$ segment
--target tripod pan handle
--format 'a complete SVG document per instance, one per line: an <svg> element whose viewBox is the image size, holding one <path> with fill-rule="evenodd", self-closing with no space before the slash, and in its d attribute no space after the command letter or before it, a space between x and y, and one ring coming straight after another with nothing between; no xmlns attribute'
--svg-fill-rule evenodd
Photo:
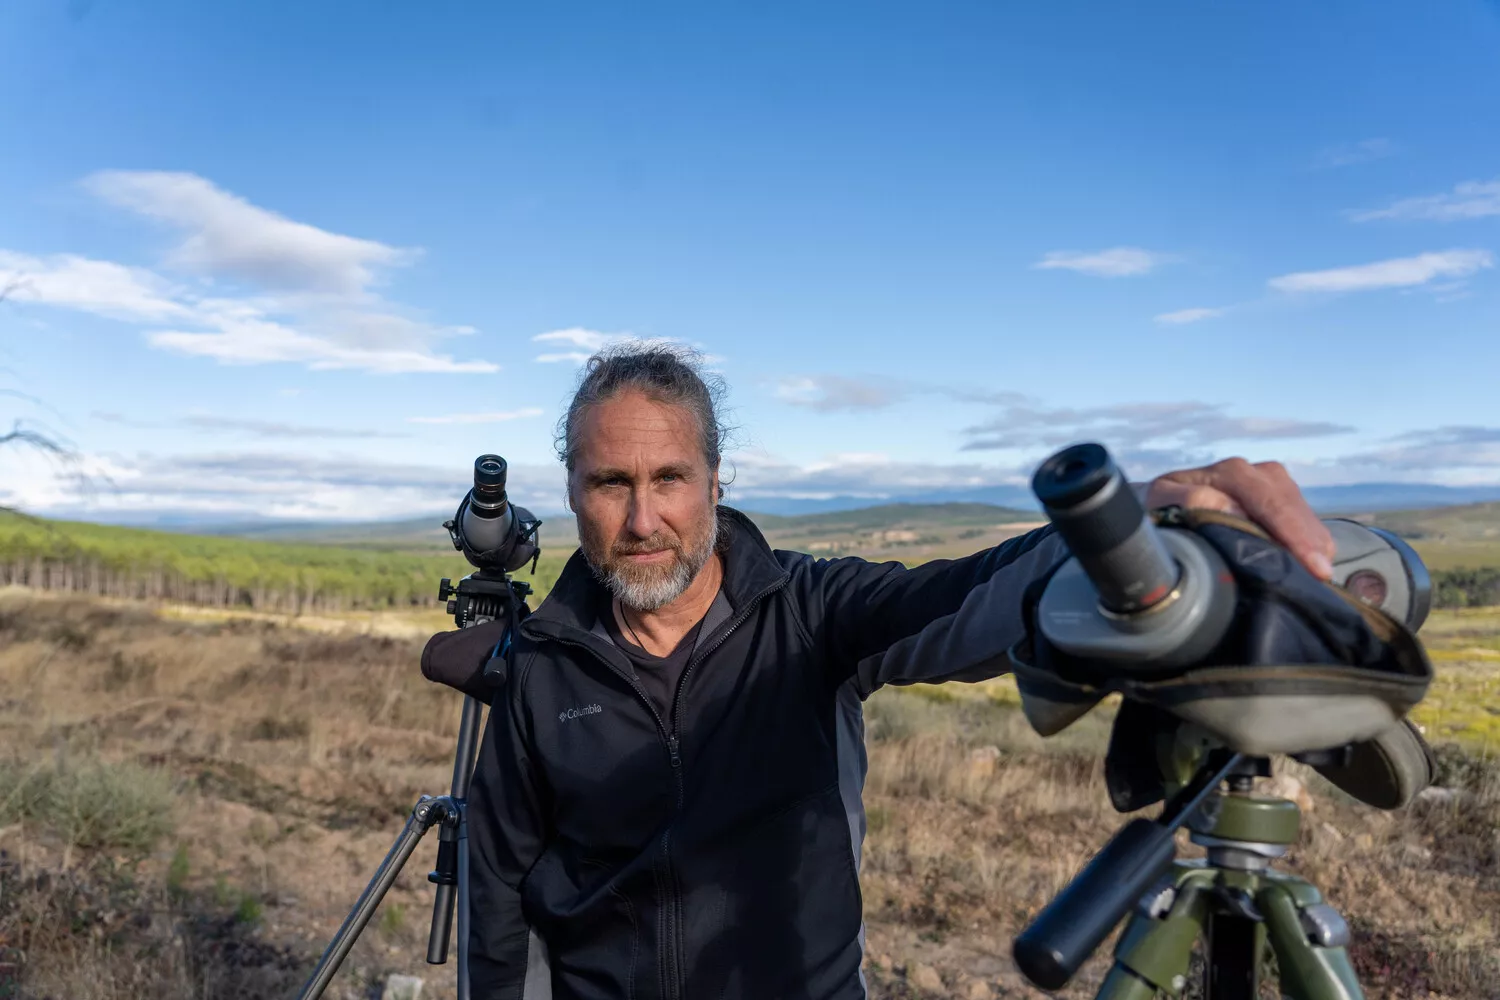
<svg viewBox="0 0 1500 1000"><path fill-rule="evenodd" d="M1057 895L1013 942L1013 957L1025 978L1043 990L1058 990L1065 986L1123 917L1170 868L1175 858L1174 829L1140 817L1129 822L1105 845L1063 891Z"/></svg>

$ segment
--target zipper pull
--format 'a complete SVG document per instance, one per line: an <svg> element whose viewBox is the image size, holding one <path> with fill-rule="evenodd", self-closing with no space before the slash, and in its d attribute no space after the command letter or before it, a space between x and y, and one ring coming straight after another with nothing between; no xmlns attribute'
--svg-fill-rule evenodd
<svg viewBox="0 0 1500 1000"><path fill-rule="evenodd" d="M668 738L668 746L672 768L680 767L681 761L679 754L679 744L678 739L675 735Z"/></svg>

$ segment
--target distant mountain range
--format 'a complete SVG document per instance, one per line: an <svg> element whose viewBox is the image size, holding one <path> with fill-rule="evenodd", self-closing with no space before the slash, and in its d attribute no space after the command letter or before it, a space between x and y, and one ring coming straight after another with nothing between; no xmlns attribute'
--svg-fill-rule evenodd
<svg viewBox="0 0 1500 1000"><path fill-rule="evenodd" d="M375 522L301 521L265 517L227 518L188 511L106 512L79 510L50 510L44 516L197 534L229 535L270 540L340 542L352 544L419 545L448 544L442 522L453 515L449 510L423 516ZM1006 509L996 512L1000 521L1041 515L1035 500L1027 488L1002 486L959 490L945 489L911 493L882 502L859 496L841 496L819 499L766 496L742 499L730 495L726 502L749 513L774 517L794 517L909 505L979 504ZM1307 487L1303 491L1316 510L1325 515L1411 510L1500 501L1500 485L1464 487L1414 483L1365 483ZM572 515L564 511L532 508L543 521L543 540L559 543L575 538Z"/></svg>

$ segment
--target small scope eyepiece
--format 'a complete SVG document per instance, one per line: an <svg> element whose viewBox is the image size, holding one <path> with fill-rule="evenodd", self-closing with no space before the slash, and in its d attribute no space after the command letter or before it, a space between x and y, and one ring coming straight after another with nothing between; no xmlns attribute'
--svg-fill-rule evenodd
<svg viewBox="0 0 1500 1000"><path fill-rule="evenodd" d="M485 454L476 459L474 470L473 502L479 507L492 508L504 506L507 499L506 492L507 464L501 456L492 454Z"/></svg>
<svg viewBox="0 0 1500 1000"><path fill-rule="evenodd" d="M1093 442L1068 447L1047 459L1034 475L1032 485L1034 494L1099 593L1101 604L1112 613L1127 614L1143 610L1166 598L1177 585L1182 571L1159 537L1142 504L1104 447Z"/></svg>

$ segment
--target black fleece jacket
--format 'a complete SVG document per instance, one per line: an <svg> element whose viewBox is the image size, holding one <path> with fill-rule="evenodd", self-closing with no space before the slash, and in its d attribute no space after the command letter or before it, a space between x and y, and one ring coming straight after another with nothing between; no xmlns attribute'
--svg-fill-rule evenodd
<svg viewBox="0 0 1500 1000"><path fill-rule="evenodd" d="M580 554L575 552L550 595L518 629L511 670L494 694L469 800L470 972L474 1000L863 1000L863 923L858 875L865 824L860 798L865 772L861 703L881 685L983 680L1006 672L1005 650L1022 634L1021 599L1025 586L1067 553L1049 526L964 558L905 566L773 550L746 516L721 505L725 577L667 713L656 709L596 616L600 592ZM463 644L429 644L430 656L492 644L500 625L472 627Z"/></svg>

